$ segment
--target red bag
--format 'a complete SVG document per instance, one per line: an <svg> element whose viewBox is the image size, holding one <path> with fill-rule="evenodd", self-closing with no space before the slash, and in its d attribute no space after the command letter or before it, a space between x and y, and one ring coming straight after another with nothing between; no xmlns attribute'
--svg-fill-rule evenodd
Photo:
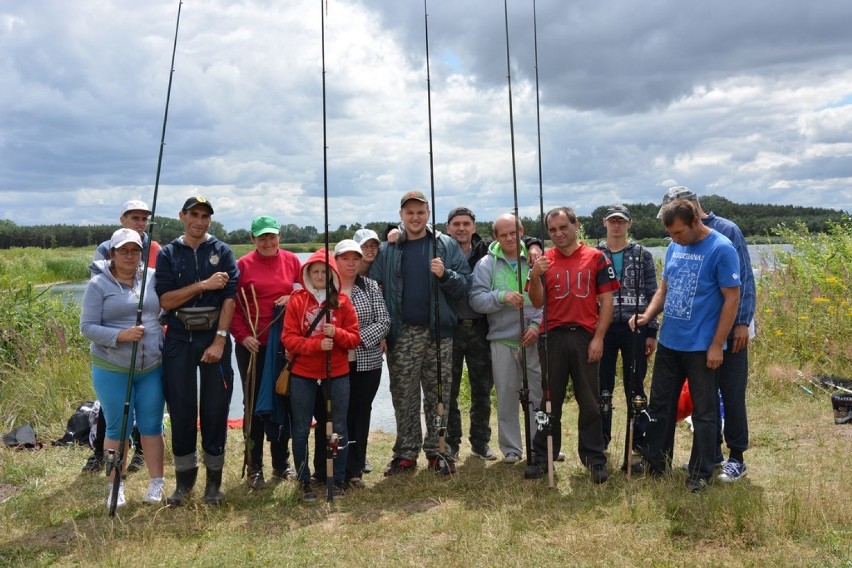
<svg viewBox="0 0 852 568"><path fill-rule="evenodd" d="M693 410L693 405L688 385L688 381L685 380L679 398L677 409L676 420L679 421L683 420L692 414Z"/></svg>

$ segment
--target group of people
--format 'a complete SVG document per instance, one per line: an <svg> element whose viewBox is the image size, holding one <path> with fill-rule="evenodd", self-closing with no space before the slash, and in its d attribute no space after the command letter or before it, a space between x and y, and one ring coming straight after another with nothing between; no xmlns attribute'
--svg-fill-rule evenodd
<svg viewBox="0 0 852 568"><path fill-rule="evenodd" d="M93 382L106 424L104 448L118 449L127 377L132 364L131 407L151 481L143 501L160 504L165 496L163 473L163 406L169 405L176 486L166 503L182 505L194 489L200 462L206 467L205 503L221 504L228 412L234 380L230 362L233 336L247 411L245 465L251 489L264 487L264 438L269 440L273 477L298 480L305 502L318 499L313 487L326 481L329 468L335 497L363 485L371 411L386 356L397 435L385 477L413 471L422 450L429 468L443 474L454 474L463 435L458 400L464 366L470 383L470 454L487 461L499 459L490 445L491 390L497 395L498 448L506 465L526 460L525 478L541 478L547 470L547 455L561 459L562 410L570 377L579 408L577 454L596 484L608 481L607 451L611 436L611 400L620 353L626 406L645 399L644 381L648 358L656 352L649 406L635 422L633 454L626 452L623 468L659 476L672 467L676 405L683 381L689 380L695 431L687 487L696 492L712 481L715 466L723 467L718 479L731 482L745 476L747 349L754 312L754 283L745 241L735 224L702 210L695 193L682 186L668 190L660 215L671 238L659 287L651 252L628 239L632 217L626 206L611 206L605 213L606 241L593 248L579 240L580 223L572 208L554 208L543 219L553 247L543 253L543 242L525 235L521 221L510 213L495 219L490 243L477 235L474 212L462 206L450 211L445 235L429 224L430 206L422 191L405 192L400 201L400 223L381 240L373 230L362 229L330 250L320 249L305 262L279 247L279 224L271 216L258 216L250 225L254 250L237 261L229 247L207 233L214 208L204 197L189 197L179 213L185 234L154 253L143 228L150 212L141 201L126 204L120 229L99 248L84 298L81 331L91 342ZM313 422L332 425L315 436L313 463L309 458L309 433ZM271 394L276 381L289 372L287 396ZM726 406L723 433L718 393ZM731 452L726 461L722 454L723 439ZM121 484L116 505L126 503ZM527 412L523 430L518 410ZM200 428L202 453L196 448Z"/></svg>

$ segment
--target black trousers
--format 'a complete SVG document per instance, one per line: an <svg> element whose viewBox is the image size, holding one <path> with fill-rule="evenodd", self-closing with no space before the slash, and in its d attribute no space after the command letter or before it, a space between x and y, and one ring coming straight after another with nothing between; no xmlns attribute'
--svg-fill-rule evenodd
<svg viewBox="0 0 852 568"><path fill-rule="evenodd" d="M214 332L202 334L195 332L193 341L180 341L166 336L163 348L163 379L166 402L169 410L172 430L172 450L176 457L188 456L196 452L198 427L196 419L200 418L201 442L203 451L208 455L217 456L224 454L227 438L227 422L233 387L233 371L231 367L231 339L227 337L220 363L201 363L201 357L214 338Z"/></svg>

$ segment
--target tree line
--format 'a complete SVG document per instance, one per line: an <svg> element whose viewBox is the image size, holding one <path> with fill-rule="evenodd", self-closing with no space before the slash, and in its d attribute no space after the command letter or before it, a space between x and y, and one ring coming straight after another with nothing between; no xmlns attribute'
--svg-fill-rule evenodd
<svg viewBox="0 0 852 568"><path fill-rule="evenodd" d="M701 198L702 207L737 223L746 237L770 235L777 225L793 226L799 222L812 233L825 233L830 223L840 221L849 214L833 209L787 205L751 204L737 204L722 196L710 195ZM109 238L119 225L18 225L10 220L0 220L0 249L19 247L53 248L60 247L94 247ZM659 203L626 203L633 217L633 225L630 231L632 238L639 240L667 237L666 231L657 216ZM281 243L309 243L324 240L324 235L316 227L288 224L281 227ZM397 221L380 221L361 224L339 225L337 229L329 231L329 241L334 242L351 237L359 228L370 228L383 237L389 225L395 225ZM177 219L157 216L153 235L158 242L167 243L183 234L183 224ZM588 238L596 240L606 237L602 219L608 206L599 206L588 216L578 216ZM221 240L231 244L250 244L250 233L246 228L229 231L218 221L211 221L209 232ZM521 217L526 234L539 236L543 234L540 218ZM491 221L479 221L476 232L484 236L491 235ZM444 231L446 226L439 222L438 229Z"/></svg>

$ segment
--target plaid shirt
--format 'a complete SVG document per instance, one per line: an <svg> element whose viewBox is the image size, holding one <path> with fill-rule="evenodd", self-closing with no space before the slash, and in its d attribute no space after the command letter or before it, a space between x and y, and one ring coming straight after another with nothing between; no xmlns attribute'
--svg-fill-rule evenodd
<svg viewBox="0 0 852 568"><path fill-rule="evenodd" d="M356 348L356 371L366 371L381 368L383 353L379 343L387 334L390 328L390 317L380 289L375 280L358 275L350 294L350 299L355 308L358 318L361 342Z"/></svg>

